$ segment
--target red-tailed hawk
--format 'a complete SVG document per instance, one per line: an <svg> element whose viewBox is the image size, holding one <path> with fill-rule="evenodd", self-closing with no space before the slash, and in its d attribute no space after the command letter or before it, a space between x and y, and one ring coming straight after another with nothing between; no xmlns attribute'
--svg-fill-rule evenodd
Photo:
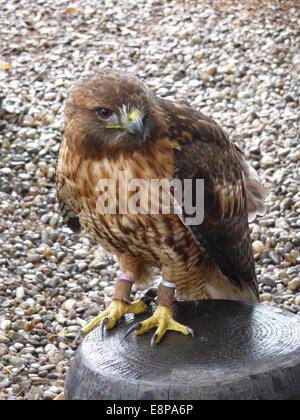
<svg viewBox="0 0 300 420"><path fill-rule="evenodd" d="M77 232L83 229L109 252L116 254L122 271L120 278L116 283L115 296L110 306L83 330L83 336L100 324L108 329L112 328L125 313L132 312L136 314L144 312L148 306L142 301L130 303L130 293L133 282L139 285L150 284L154 268L160 268L164 280L158 291L158 308L152 317L132 329L139 335L157 326L152 342L159 342L167 330L175 330L187 335L193 332L189 328L179 324L172 317L172 304L175 292L180 299L194 300L214 298L257 302L259 298L248 220L263 211L266 191L259 181L255 171L248 165L242 153L230 140L227 134L214 120L187 106L174 103L157 97L149 91L143 83L131 75L109 71L101 71L95 76L78 82L72 90L67 101L65 113L65 134L60 150L57 169L57 181L59 202L64 219L70 228ZM186 224L187 214L183 201L182 214L172 211L168 214L121 214L120 206L129 193L120 192L120 173L125 174L129 180L190 180L192 184L191 195L196 195L197 179L204 179L204 221L199 224ZM100 181L109 179L115 184L115 212L110 214L100 212L97 204L103 193L99 187Z"/></svg>

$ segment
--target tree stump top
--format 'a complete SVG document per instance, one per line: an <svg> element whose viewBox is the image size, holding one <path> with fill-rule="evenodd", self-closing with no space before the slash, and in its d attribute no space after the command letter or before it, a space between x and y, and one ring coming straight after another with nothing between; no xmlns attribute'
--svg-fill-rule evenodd
<svg viewBox="0 0 300 420"><path fill-rule="evenodd" d="M195 339L172 332L167 333L161 344L151 348L150 340L154 330L140 337L133 335L124 340L124 334L132 323L147 318L150 314L134 317L130 315L115 329L106 333L103 338L97 329L83 341L67 377L66 388L66 397L73 400L78 399L98 400L113 399L118 400L135 399L187 399L300 399L300 318L282 310L264 305L249 305L237 302L208 300L196 303L188 302L178 302L175 306L175 319L193 328L195 332Z"/></svg>

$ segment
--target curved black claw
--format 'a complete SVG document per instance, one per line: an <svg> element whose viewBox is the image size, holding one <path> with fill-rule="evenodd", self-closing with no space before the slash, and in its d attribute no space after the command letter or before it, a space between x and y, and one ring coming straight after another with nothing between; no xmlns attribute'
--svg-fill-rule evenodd
<svg viewBox="0 0 300 420"><path fill-rule="evenodd" d="M156 303L157 293L157 289L149 289L141 299L148 307L151 303Z"/></svg>
<svg viewBox="0 0 300 420"><path fill-rule="evenodd" d="M77 345L83 336L84 335L83 330L80 330L77 334L75 338L74 344Z"/></svg>
<svg viewBox="0 0 300 420"><path fill-rule="evenodd" d="M106 326L109 322L109 318L107 317L105 317L101 322L99 327L100 331L101 338L102 337L103 337L105 332Z"/></svg>
<svg viewBox="0 0 300 420"><path fill-rule="evenodd" d="M191 338L195 338L194 330L192 328L188 328L188 330L189 334L193 337Z"/></svg>
<svg viewBox="0 0 300 420"><path fill-rule="evenodd" d="M153 347L157 344L156 341L158 336L156 332L152 337L151 342L151 347Z"/></svg>
<svg viewBox="0 0 300 420"><path fill-rule="evenodd" d="M126 339L129 335L135 331L139 330L141 328L142 324L141 323L137 323L135 324L128 329L124 336L124 339Z"/></svg>
<svg viewBox="0 0 300 420"><path fill-rule="evenodd" d="M141 298L142 301L148 306L149 306L153 303L155 303L155 299L151 297L147 296L145 296Z"/></svg>

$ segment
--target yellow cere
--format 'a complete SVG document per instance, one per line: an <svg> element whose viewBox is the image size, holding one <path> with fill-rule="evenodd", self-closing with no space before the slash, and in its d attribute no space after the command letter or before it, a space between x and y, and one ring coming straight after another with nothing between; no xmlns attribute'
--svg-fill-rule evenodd
<svg viewBox="0 0 300 420"><path fill-rule="evenodd" d="M140 116L140 111L136 108L132 108L129 114L128 118L130 122L133 122L137 120Z"/></svg>
<svg viewBox="0 0 300 420"><path fill-rule="evenodd" d="M128 116L128 119L130 123L136 121L141 115L140 111L136 108L132 108ZM109 124L105 125L105 128L112 129L124 129L125 127L121 125L115 124Z"/></svg>

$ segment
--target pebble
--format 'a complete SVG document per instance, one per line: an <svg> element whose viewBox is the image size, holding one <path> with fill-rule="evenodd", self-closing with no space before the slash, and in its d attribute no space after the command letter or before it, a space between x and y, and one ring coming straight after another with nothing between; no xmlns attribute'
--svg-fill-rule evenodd
<svg viewBox="0 0 300 420"><path fill-rule="evenodd" d="M71 299L67 300L63 305L63 308L67 311L71 311L71 310L76 308L77 302L77 301L73 299Z"/></svg>
<svg viewBox="0 0 300 420"><path fill-rule="evenodd" d="M1 359L4 355L8 354L8 349L6 345L4 344L0 344L0 355Z"/></svg>
<svg viewBox="0 0 300 420"><path fill-rule="evenodd" d="M45 347L45 352L47 353L56 352L57 350L56 346L55 346L52 344L47 344Z"/></svg>
<svg viewBox="0 0 300 420"><path fill-rule="evenodd" d="M297 278L289 282L288 287L288 289L292 291L293 292L298 291L296 290L300 290L300 278Z"/></svg>
<svg viewBox="0 0 300 420"><path fill-rule="evenodd" d="M18 351L22 350L24 347L25 346L21 343L18 342L14 344L14 348Z"/></svg>
<svg viewBox="0 0 300 420"><path fill-rule="evenodd" d="M12 322L9 320L3 320L0 324L0 329L5 332L10 330L12 325Z"/></svg>
<svg viewBox="0 0 300 420"><path fill-rule="evenodd" d="M25 291L23 287L18 287L16 290L16 296L17 300L22 301L25 296Z"/></svg>
<svg viewBox="0 0 300 420"><path fill-rule="evenodd" d="M15 367L17 368L21 368L22 367L26 364L23 358L12 356L10 356L9 359L9 363Z"/></svg>
<svg viewBox="0 0 300 420"><path fill-rule="evenodd" d="M2 378L4 379L0 379L0 390L9 386L10 382L11 381L7 378Z"/></svg>
<svg viewBox="0 0 300 420"><path fill-rule="evenodd" d="M266 286L270 287L272 290L275 286L276 288L276 281L269 277L264 277L262 281L262 283Z"/></svg>
<svg viewBox="0 0 300 420"><path fill-rule="evenodd" d="M5 335L4 335L0 333L0 344L6 344L10 343L10 338Z"/></svg>
<svg viewBox="0 0 300 420"><path fill-rule="evenodd" d="M274 164L274 159L270 156L267 155L263 156L260 162L261 167L264 168L268 168L273 166Z"/></svg>
<svg viewBox="0 0 300 420"><path fill-rule="evenodd" d="M87 311L86 310L87 315L91 317L95 317L95 316L99 315L100 311L100 309L98 305L94 303L94 304L89 305Z"/></svg>
<svg viewBox="0 0 300 420"><path fill-rule="evenodd" d="M88 256L89 252L86 250L82 249L78 249L74 251L74 257L77 258L84 259Z"/></svg>
<svg viewBox="0 0 300 420"><path fill-rule="evenodd" d="M207 73L210 76L214 76L218 73L218 69L217 66L212 66L208 68Z"/></svg>
<svg viewBox="0 0 300 420"><path fill-rule="evenodd" d="M254 241L253 244L253 249L254 253L259 255L260 256L263 252L265 248L264 244L260 241Z"/></svg>
<svg viewBox="0 0 300 420"><path fill-rule="evenodd" d="M262 302L271 302L273 298L271 293L262 293L260 297Z"/></svg>
<svg viewBox="0 0 300 420"><path fill-rule="evenodd" d="M43 394L43 399L46 400L54 400L57 396L57 394L50 391L45 391Z"/></svg>
<svg viewBox="0 0 300 420"><path fill-rule="evenodd" d="M90 299L94 302L99 304L103 304L104 300L104 297L102 296L97 292L93 292L89 294Z"/></svg>
<svg viewBox="0 0 300 420"><path fill-rule="evenodd" d="M280 264L281 260L281 256L274 251L272 251L269 253L269 257L273 263L277 265L278 264Z"/></svg>
<svg viewBox="0 0 300 420"><path fill-rule="evenodd" d="M202 60L205 56L205 55L204 51L197 51L196 53L195 51L194 58L195 56L196 60L201 61L202 61Z"/></svg>
<svg viewBox="0 0 300 420"><path fill-rule="evenodd" d="M58 283L58 279L56 278L50 278L45 281L45 285L46 287L53 288L53 289L57 287Z"/></svg>

